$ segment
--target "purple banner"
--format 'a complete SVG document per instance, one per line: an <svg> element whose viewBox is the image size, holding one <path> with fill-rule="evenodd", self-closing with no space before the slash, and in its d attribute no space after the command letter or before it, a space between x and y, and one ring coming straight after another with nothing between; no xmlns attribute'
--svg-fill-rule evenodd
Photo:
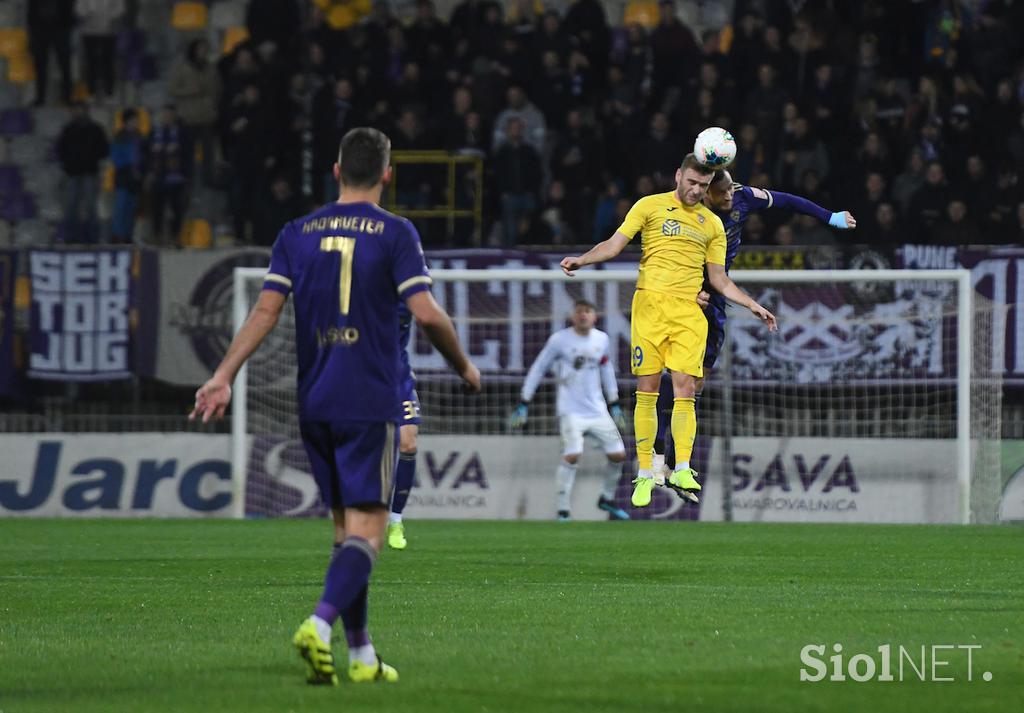
<svg viewBox="0 0 1024 713"><path fill-rule="evenodd" d="M734 377L739 380L767 380L799 383L948 380L954 377L956 360L956 296L953 284L910 281L903 283L864 283L848 285L744 285L764 305L776 311L782 331L768 339L762 326L737 311L731 313ZM633 285L625 283L535 283L528 285L495 282L437 286L434 293L454 318L474 360L490 378L520 378L552 331L561 328L574 298L581 295L597 303L601 317L599 324L617 347L615 367L620 374L629 372L629 314ZM844 268L871 270L892 268L943 269L964 267L972 272L977 295L991 301L991 330L981 330L992 343L975 345L992 372L1001 373L1007 385L1024 385L1024 248L966 248L906 245L884 250L857 248L752 249L741 253L740 266L759 269ZM472 269L539 268L556 270L563 254L483 250L428 251L430 269ZM413 368L424 373L445 368L440 358L421 337L413 349ZM635 267L639 255L633 253L593 269Z"/></svg>
<svg viewBox="0 0 1024 713"><path fill-rule="evenodd" d="M74 381L96 381L128 378L132 374L130 312L134 249L127 248L88 250L29 250L31 284L30 351L29 377L39 379Z"/></svg>
<svg viewBox="0 0 1024 713"><path fill-rule="evenodd" d="M0 253L0 395L11 395L19 390L19 377L15 367L14 335L15 297L18 252L3 249Z"/></svg>

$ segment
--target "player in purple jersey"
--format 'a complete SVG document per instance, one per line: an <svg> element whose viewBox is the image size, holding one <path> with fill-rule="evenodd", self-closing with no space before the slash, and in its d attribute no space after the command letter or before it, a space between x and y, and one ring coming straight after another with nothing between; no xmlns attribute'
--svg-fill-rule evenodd
<svg viewBox="0 0 1024 713"><path fill-rule="evenodd" d="M400 305L399 314L399 343L402 360L402 377L403 411L400 429L398 464L396 470L387 530L387 541L390 548L402 550L407 547L402 513L407 502L415 479L418 431L420 422L420 405L415 388L416 382L409 360L408 348L411 336L412 324L412 315L404 305Z"/></svg>
<svg viewBox="0 0 1024 713"><path fill-rule="evenodd" d="M730 172L724 169L716 172L703 200L704 204L722 219L726 234L727 244L725 267L727 274L740 249L743 226L751 213L770 208L777 208L812 216L840 230L856 229L856 220L849 211L832 212L805 198L787 193L746 186L733 182ZM705 286L698 296L698 303L703 307L708 323L708 334L704 362L705 371L711 369L717 361L724 341L726 316L726 299L713 290L705 280ZM659 414L672 409L671 382L663 377L659 397ZM666 418L659 418L659 430L655 445L656 452L665 452ZM703 378L697 380L696 395L698 404L704 381ZM666 453L665 462L672 466L670 454ZM658 467L663 462L658 458Z"/></svg>
<svg viewBox="0 0 1024 713"><path fill-rule="evenodd" d="M474 392L480 389L480 373L464 354L450 319L428 292L431 283L417 232L410 222L378 207L383 186L390 178L390 140L376 129L356 128L344 135L334 171L341 187L339 200L283 226L272 249L271 262L259 299L211 379L198 390L191 418L221 418L231 399L231 384L239 369L274 327L289 293L294 297L300 431L323 501L332 509L336 544L316 610L298 629L292 641L306 662L308 683L336 685L338 681L331 646L332 623L341 618L349 650L348 677L354 681L397 681L398 673L378 657L367 632L368 585L374 561L383 544L397 449L395 432L402 418L403 375L399 337L399 306L404 302L422 330Z"/></svg>

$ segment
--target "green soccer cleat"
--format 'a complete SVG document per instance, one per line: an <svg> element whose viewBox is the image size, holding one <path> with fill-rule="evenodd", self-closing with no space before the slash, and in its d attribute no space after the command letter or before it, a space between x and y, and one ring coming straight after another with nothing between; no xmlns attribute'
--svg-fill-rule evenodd
<svg viewBox="0 0 1024 713"><path fill-rule="evenodd" d="M648 475L638 475L638 477L632 481L635 485L631 498L632 505L636 507L645 507L650 504L652 497L652 491L654 487L654 479Z"/></svg>
<svg viewBox="0 0 1024 713"><path fill-rule="evenodd" d="M690 468L675 470L666 481L666 486L674 490L680 498L693 503L699 503L699 498L696 493L700 492L701 486L696 480L697 472Z"/></svg>
<svg viewBox="0 0 1024 713"><path fill-rule="evenodd" d="M365 682L375 682L380 681L392 683L399 681L399 676L397 670L393 667L385 663L377 656L376 664L368 665L359 661L353 661L349 664L348 673L349 678L354 682L358 683Z"/></svg>
<svg viewBox="0 0 1024 713"><path fill-rule="evenodd" d="M404 531L404 524L401 522L390 522L387 528L387 540L390 548L398 550L404 550L407 546L407 542Z"/></svg>
<svg viewBox="0 0 1024 713"><path fill-rule="evenodd" d="M338 685L338 679L335 668L334 659L329 642L325 642L321 639L311 618L304 621L297 630L293 638L293 644L299 652L300 656L305 660L307 668L307 683L314 685Z"/></svg>

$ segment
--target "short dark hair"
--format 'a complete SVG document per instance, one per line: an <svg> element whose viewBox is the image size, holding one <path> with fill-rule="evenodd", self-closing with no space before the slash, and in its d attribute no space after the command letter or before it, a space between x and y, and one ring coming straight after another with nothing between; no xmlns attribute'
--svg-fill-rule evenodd
<svg viewBox="0 0 1024 713"><path fill-rule="evenodd" d="M596 312L597 310L596 305L590 301L583 298L579 298L574 301L574 309L582 306L590 309Z"/></svg>
<svg viewBox="0 0 1024 713"><path fill-rule="evenodd" d="M703 175L712 175L716 170L699 162L693 153L689 153L684 158L681 164L680 169L684 171L688 169L692 169Z"/></svg>
<svg viewBox="0 0 1024 713"><path fill-rule="evenodd" d="M359 127L348 131L341 140L338 158L342 185L356 188L372 188L380 182L390 161L390 140L382 131L367 127Z"/></svg>
<svg viewBox="0 0 1024 713"><path fill-rule="evenodd" d="M126 124L130 121L138 117L137 111L133 108L124 108L121 114L122 123Z"/></svg>
<svg viewBox="0 0 1024 713"><path fill-rule="evenodd" d="M709 185L715 185L724 182L728 181L730 183L732 182L732 178L729 174L727 169L717 169L714 173L711 184Z"/></svg>

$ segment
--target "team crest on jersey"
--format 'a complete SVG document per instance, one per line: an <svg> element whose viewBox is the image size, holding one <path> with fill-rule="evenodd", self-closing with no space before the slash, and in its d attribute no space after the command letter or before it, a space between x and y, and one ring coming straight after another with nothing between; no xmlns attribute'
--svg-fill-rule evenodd
<svg viewBox="0 0 1024 713"><path fill-rule="evenodd" d="M705 222L705 218L704 215L698 213L697 215L697 219L699 223L703 224Z"/></svg>
<svg viewBox="0 0 1024 713"><path fill-rule="evenodd" d="M662 229L662 233L667 236L678 236L681 232L681 225L677 220L669 219L663 223Z"/></svg>
<svg viewBox="0 0 1024 713"><path fill-rule="evenodd" d="M730 212L729 217L732 222L739 222L740 218L740 210L736 209Z"/></svg>

